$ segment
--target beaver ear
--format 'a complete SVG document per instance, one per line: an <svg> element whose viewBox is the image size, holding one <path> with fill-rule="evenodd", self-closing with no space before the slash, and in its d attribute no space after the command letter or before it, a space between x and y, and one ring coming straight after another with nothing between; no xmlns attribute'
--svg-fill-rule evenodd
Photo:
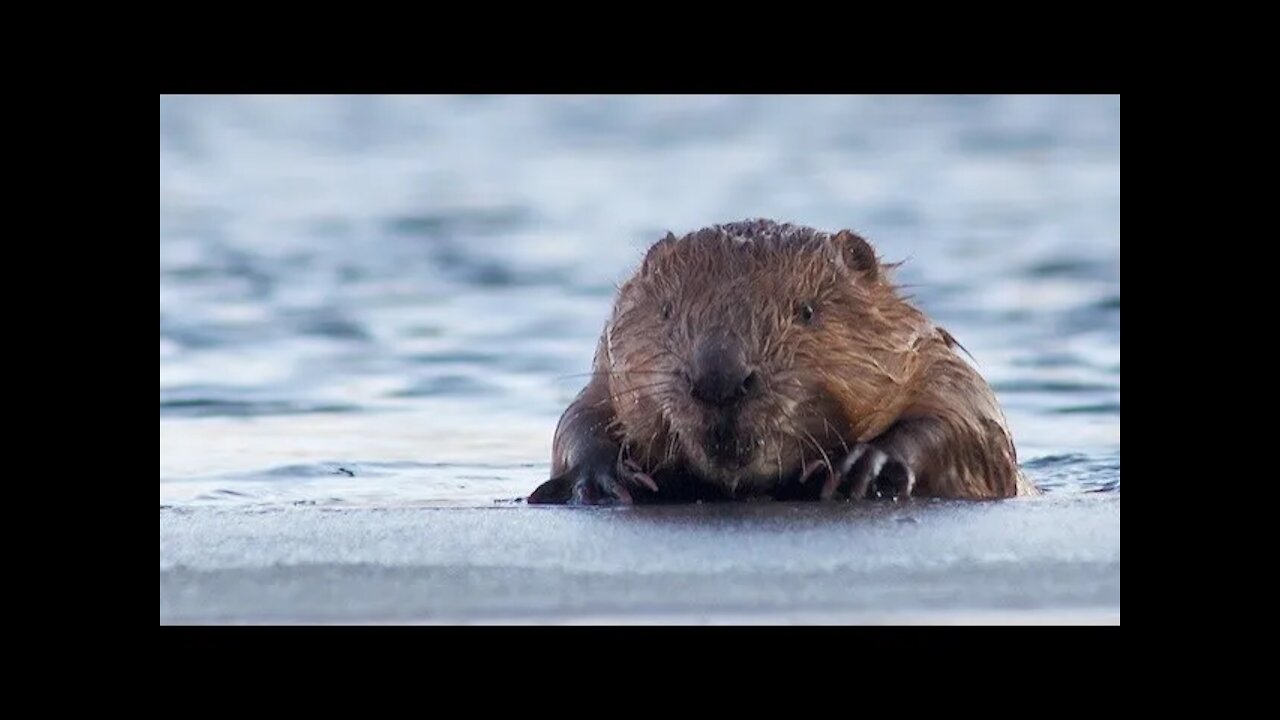
<svg viewBox="0 0 1280 720"><path fill-rule="evenodd" d="M652 264L674 245L677 239L669 230L665 237L653 244L647 252L641 267L642 273L652 270Z"/></svg>
<svg viewBox="0 0 1280 720"><path fill-rule="evenodd" d="M874 250L865 239L849 230L842 230L832 237L832 241L846 266L863 273L869 279L874 280L878 278L880 266Z"/></svg>

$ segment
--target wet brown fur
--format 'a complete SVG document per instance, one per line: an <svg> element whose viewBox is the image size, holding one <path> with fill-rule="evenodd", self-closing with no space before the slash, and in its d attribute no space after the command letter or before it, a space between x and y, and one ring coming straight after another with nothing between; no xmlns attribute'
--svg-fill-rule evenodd
<svg viewBox="0 0 1280 720"><path fill-rule="evenodd" d="M651 475L678 468L737 495L767 494L814 459L831 468L856 442L869 442L909 464L917 479L912 495L961 498L996 498L1037 492L1019 471L1010 433L990 386L957 352L958 343L904 298L870 245L854 232L825 233L804 227L757 220L711 227L677 238L670 234L650 249L639 271L620 288L614 310L597 347L592 380L562 417L554 439L553 476L561 475L592 453L620 453ZM732 439L745 464L736 470L717 467L706 454L709 416L688 399L687 370L697 338L711 328L724 328L740 341L764 385L763 393L743 406ZM814 311L810 323L803 320L806 304Z"/></svg>

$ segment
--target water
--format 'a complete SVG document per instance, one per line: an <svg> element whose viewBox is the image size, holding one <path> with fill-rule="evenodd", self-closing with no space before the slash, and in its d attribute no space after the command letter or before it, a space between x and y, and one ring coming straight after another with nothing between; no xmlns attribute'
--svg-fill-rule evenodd
<svg viewBox="0 0 1280 720"><path fill-rule="evenodd" d="M1117 97L1000 97L996 98L632 97L162 97L160 101L160 502L163 507L311 507L506 506L530 492L548 474L551 439L558 416L581 387L615 288L662 233L760 216L828 229L856 228L889 259L909 259L898 272L921 306L966 345L1002 400L1026 471L1053 496L1120 493L1120 103Z"/></svg>

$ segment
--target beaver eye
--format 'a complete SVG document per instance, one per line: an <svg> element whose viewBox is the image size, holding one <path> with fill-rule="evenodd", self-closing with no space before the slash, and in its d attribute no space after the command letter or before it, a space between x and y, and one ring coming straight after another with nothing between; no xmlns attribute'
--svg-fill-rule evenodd
<svg viewBox="0 0 1280 720"><path fill-rule="evenodd" d="M661 313L663 319L668 320L671 318L673 310L671 303L667 303L662 306Z"/></svg>
<svg viewBox="0 0 1280 720"><path fill-rule="evenodd" d="M813 320L815 313L814 307L809 303L805 303L799 307L798 313L801 320L807 324Z"/></svg>

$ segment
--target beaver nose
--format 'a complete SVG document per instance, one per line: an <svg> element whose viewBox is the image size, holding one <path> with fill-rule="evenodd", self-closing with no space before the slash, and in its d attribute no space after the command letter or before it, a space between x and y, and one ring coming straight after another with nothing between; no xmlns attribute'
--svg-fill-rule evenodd
<svg viewBox="0 0 1280 720"><path fill-rule="evenodd" d="M750 395L758 385L758 376L747 364L740 345L721 335L713 335L700 344L694 356L691 393L694 398L705 405L723 408L733 406Z"/></svg>

